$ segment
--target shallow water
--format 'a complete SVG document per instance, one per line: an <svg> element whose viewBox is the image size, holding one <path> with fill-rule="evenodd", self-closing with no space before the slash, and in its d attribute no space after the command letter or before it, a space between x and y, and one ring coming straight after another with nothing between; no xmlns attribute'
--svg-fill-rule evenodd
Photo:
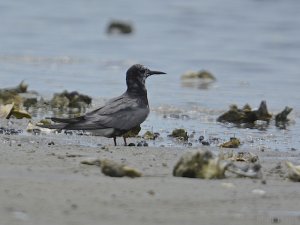
<svg viewBox="0 0 300 225"><path fill-rule="evenodd" d="M153 69L168 72L166 76L151 77L147 82L150 105L153 111L143 126L144 131L150 129L166 133L176 127L184 127L190 132L195 131L197 136L204 134L207 139L212 135L225 139L235 135L244 141L244 146L251 146L253 138L255 146L281 150L299 149L300 137L299 113L300 109L299 80L300 46L300 2L296 0L279 1L261 0L230 0L225 3L221 0L185 1L174 0L162 1L100 1L92 0L88 1L80 0L70 2L65 0L57 1L38 1L30 0L25 2L0 0L0 87L14 86L22 80L30 84L30 88L48 96L65 89L76 90L92 96L96 99L113 97L122 93L125 89L125 73L128 67L135 63L142 63ZM286 105L295 108L290 116L293 122L286 131L277 129L271 124L266 130L248 129L240 129L216 123L215 119L233 103L243 106L247 102L253 107L258 107L261 100L266 100L270 112L280 112ZM181 74L188 70L209 69L218 80L206 89L183 87L180 78ZM134 27L134 33L128 36L108 35L104 32L110 19L130 20ZM173 114L173 110L178 114L190 115L191 119L162 118Z"/></svg>

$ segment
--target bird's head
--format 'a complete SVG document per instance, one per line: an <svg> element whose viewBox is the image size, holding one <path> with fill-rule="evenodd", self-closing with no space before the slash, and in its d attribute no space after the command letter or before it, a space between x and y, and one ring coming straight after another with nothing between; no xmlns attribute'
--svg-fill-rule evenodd
<svg viewBox="0 0 300 225"><path fill-rule="evenodd" d="M129 91L131 89L145 89L145 82L146 78L152 75L157 74L166 74L166 73L158 71L154 71L150 70L146 67L140 64L135 64L129 68L126 75L126 80Z"/></svg>

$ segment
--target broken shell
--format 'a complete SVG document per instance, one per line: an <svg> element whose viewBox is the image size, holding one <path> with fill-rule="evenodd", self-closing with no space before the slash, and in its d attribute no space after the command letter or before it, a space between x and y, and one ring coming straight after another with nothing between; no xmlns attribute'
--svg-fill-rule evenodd
<svg viewBox="0 0 300 225"><path fill-rule="evenodd" d="M192 153L189 152L183 155L180 159L175 166L173 170L173 175L178 177L201 178L207 179L220 178L224 178L225 174L225 170L228 164L226 161L221 161L218 157L214 157L212 153L209 151L199 151L195 153Z"/></svg>
<svg viewBox="0 0 300 225"><path fill-rule="evenodd" d="M245 162L249 162L253 163L258 161L259 160L258 156L250 152L227 152L225 153L223 152L219 154L219 157L223 160L240 161Z"/></svg>
<svg viewBox="0 0 300 225"><path fill-rule="evenodd" d="M81 164L92 165L101 166L101 160L97 158L87 158L85 159L80 162Z"/></svg>
<svg viewBox="0 0 300 225"><path fill-rule="evenodd" d="M44 128L37 126L31 122L29 122L27 126L26 131L30 133L38 134L42 132L43 133L52 133L56 131L46 128Z"/></svg>
<svg viewBox="0 0 300 225"><path fill-rule="evenodd" d="M25 110L17 109L13 108L11 115L12 115L16 118L19 119L26 118L31 119L31 115L26 111Z"/></svg>
<svg viewBox="0 0 300 225"><path fill-rule="evenodd" d="M288 161L286 163L287 168L288 166L289 171L288 176L290 180L291 178L291 180L300 182L300 165L297 165L297 166L292 163Z"/></svg>
<svg viewBox="0 0 300 225"><path fill-rule="evenodd" d="M14 105L14 103L10 104L2 105L0 105L0 118L2 118L9 119L11 115Z"/></svg>
<svg viewBox="0 0 300 225"><path fill-rule="evenodd" d="M228 171L237 175L244 177L257 178L261 178L262 176L261 169L261 165L259 164L248 164L242 167L240 167L232 163L228 165L227 170Z"/></svg>
<svg viewBox="0 0 300 225"><path fill-rule="evenodd" d="M137 177L141 177L142 175L140 172L135 169L122 164L120 164L110 160L101 160L101 169L102 173L108 176L115 177L122 177L127 176L132 178Z"/></svg>

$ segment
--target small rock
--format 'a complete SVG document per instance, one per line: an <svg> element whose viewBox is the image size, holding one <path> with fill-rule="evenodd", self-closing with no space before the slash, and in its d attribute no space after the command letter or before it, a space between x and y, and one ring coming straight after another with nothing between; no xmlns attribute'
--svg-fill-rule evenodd
<svg viewBox="0 0 300 225"><path fill-rule="evenodd" d="M140 147L144 146L144 147L148 146L148 143L145 141L141 141L139 142L138 142L137 146Z"/></svg>
<svg viewBox="0 0 300 225"><path fill-rule="evenodd" d="M232 137L229 139L231 140L220 145L221 148L238 148L240 144L240 140L238 138Z"/></svg>
<svg viewBox="0 0 300 225"><path fill-rule="evenodd" d="M107 151L109 151L109 148L106 146L102 146L101 149Z"/></svg>
<svg viewBox="0 0 300 225"><path fill-rule="evenodd" d="M204 136L201 135L198 139L199 142L202 142L204 140Z"/></svg>
<svg viewBox="0 0 300 225"><path fill-rule="evenodd" d="M205 146L209 146L211 144L207 141L203 141L205 140L201 141L201 144Z"/></svg>
<svg viewBox="0 0 300 225"><path fill-rule="evenodd" d="M155 192L152 190L147 191L148 194L153 196L154 194L155 196Z"/></svg>
<svg viewBox="0 0 300 225"><path fill-rule="evenodd" d="M281 220L277 217L273 217L271 220L271 222L275 224L280 223Z"/></svg>
<svg viewBox="0 0 300 225"><path fill-rule="evenodd" d="M53 145L54 145L56 144L52 141L48 143L48 146Z"/></svg>

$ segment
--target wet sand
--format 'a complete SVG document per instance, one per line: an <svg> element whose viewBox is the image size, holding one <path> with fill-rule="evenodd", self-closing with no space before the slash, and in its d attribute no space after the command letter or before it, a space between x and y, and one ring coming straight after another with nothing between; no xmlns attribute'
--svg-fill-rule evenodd
<svg viewBox="0 0 300 225"><path fill-rule="evenodd" d="M218 225L223 224L300 224L299 200L300 196L299 187L300 183L293 182L285 178L286 168L283 162L289 160L300 165L300 151L279 152L250 150L259 156L264 176L263 180L258 179L240 178L233 176L219 180L206 180L172 177L173 166L184 152L197 150L193 148L139 147L108 146L108 148L80 146L56 142L52 146L47 136L10 136L0 135L0 158L0 212L1 224L48 224L73 224L126 224L130 225L151 224L214 224ZM115 178L104 176L97 166L84 165L79 162L88 157L106 158L125 163L141 171L144 176L140 178ZM111 144L111 140L101 139L105 144ZM216 153L219 149L206 147ZM282 163L281 169L275 167Z"/></svg>

